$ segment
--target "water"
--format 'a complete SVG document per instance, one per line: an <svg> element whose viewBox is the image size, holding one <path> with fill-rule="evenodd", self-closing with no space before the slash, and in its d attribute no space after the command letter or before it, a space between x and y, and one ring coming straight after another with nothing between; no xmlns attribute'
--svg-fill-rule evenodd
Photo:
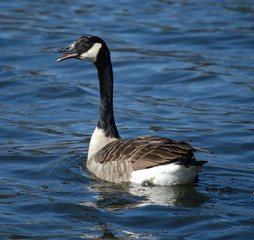
<svg viewBox="0 0 254 240"><path fill-rule="evenodd" d="M254 139L253 135L254 129L254 15L253 0L196 1L164 1L160 0L142 1L43 1L19 0L0 3L0 152L0 239L230 239L252 239L254 232ZM215 155L199 154L196 158L208 161L200 176L200 182L195 185L164 187L117 185L100 181L87 171L85 164L90 136L97 122L99 98L96 70L92 64L73 60L56 64L57 55L52 54L55 50L70 43L84 33L98 35L105 39L111 49L115 78L115 117L122 138L146 134L158 135L175 139L192 140L193 145L213 150Z"/></svg>

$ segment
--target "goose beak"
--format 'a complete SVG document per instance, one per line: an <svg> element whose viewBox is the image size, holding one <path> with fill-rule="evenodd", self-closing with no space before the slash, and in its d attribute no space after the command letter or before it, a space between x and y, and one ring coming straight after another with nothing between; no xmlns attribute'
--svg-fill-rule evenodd
<svg viewBox="0 0 254 240"><path fill-rule="evenodd" d="M55 53L63 53L62 56L64 56L60 58L56 61L58 62L71 58L76 58L77 56L76 52L75 54L74 44L72 44L64 48L62 48L60 49L55 51Z"/></svg>

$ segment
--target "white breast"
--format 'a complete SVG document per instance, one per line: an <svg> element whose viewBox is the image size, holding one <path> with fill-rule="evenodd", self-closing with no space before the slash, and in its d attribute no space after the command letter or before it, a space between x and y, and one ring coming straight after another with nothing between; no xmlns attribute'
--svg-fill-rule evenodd
<svg viewBox="0 0 254 240"><path fill-rule="evenodd" d="M102 148L109 143L118 139L114 138L106 137L104 131L101 129L97 127L96 127L92 135L89 146L88 155L88 159L96 153Z"/></svg>

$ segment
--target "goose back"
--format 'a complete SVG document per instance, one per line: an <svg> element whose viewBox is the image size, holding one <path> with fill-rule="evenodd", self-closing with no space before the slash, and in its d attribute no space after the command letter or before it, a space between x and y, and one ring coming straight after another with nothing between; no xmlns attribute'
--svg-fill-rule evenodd
<svg viewBox="0 0 254 240"><path fill-rule="evenodd" d="M109 143L88 159L87 166L89 170L99 177L108 181L115 182L128 182L132 176L131 172L150 168L165 164L174 163L185 166L186 168L192 166L201 166L207 161L196 161L193 152L196 151L201 151L210 152L200 148L195 148L191 145L183 141L176 141L166 138L154 136L139 136L139 137L123 139L118 139Z"/></svg>

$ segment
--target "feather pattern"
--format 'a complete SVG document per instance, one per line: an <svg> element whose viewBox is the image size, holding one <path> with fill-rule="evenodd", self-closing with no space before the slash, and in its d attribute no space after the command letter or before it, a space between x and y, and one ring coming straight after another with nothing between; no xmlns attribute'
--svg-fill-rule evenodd
<svg viewBox="0 0 254 240"><path fill-rule="evenodd" d="M187 168L191 166L201 166L207 161L196 161L193 152L200 151L211 152L201 148L195 148L191 145L183 141L176 141L166 138L154 136L140 136L135 138L119 139L111 142L102 148L87 161L87 168L99 177L112 182L126 182L130 180L133 171L136 171L150 168L166 164L175 163L183 166Z"/></svg>
<svg viewBox="0 0 254 240"><path fill-rule="evenodd" d="M57 62L72 58L76 58L81 60L90 61L95 65L98 73L100 92L100 106L99 121L90 141L87 164L87 168L98 177L105 180L118 183L133 181L131 182L141 183L145 181L155 184L166 185L192 183L203 165L207 161L196 161L193 152L198 151L213 153L209 151L201 148L195 148L184 141L174 141L167 138L152 136L143 136L125 139L121 139L115 124L113 106L113 72L109 50L106 44L102 39L95 36L85 35L66 47L56 51L56 53L64 53L62 58L58 58Z"/></svg>

